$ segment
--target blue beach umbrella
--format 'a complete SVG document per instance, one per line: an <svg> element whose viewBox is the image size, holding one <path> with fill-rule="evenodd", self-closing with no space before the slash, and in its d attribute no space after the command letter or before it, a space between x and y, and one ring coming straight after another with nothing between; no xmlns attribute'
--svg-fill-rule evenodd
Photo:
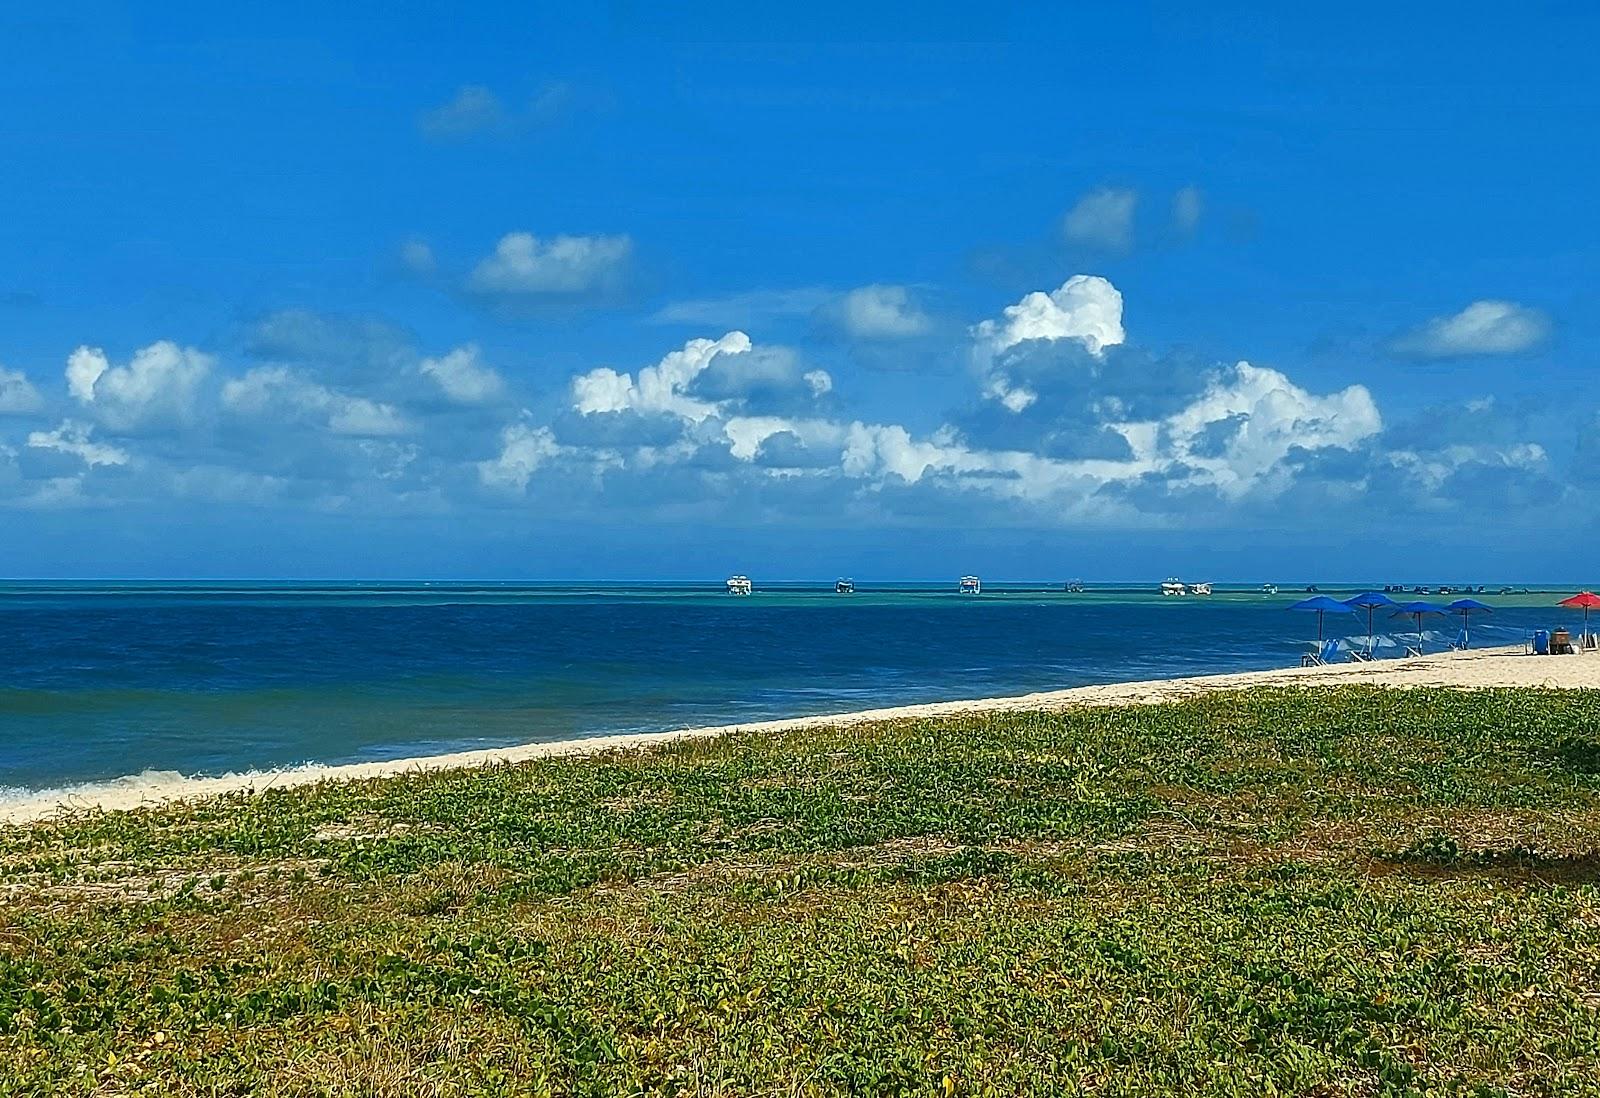
<svg viewBox="0 0 1600 1098"><path fill-rule="evenodd" d="M1384 593L1373 591L1369 591L1357 595L1344 601L1346 605L1355 608L1365 609L1368 615L1369 637L1367 651L1370 656L1374 646L1373 614L1376 608L1384 606L1396 606L1395 602Z"/></svg>
<svg viewBox="0 0 1600 1098"><path fill-rule="evenodd" d="M1443 615L1449 612L1443 607L1423 601L1414 601L1398 605L1392 617L1400 617L1407 616L1415 618L1419 651L1423 645L1422 626L1421 622L1424 615L1433 614Z"/></svg>
<svg viewBox="0 0 1600 1098"><path fill-rule="evenodd" d="M1294 611L1313 612L1317 613L1318 627L1317 639L1319 643L1323 638L1324 615L1328 613L1353 613L1354 609L1345 603L1325 595L1318 595L1292 604L1288 609Z"/></svg>
<svg viewBox="0 0 1600 1098"><path fill-rule="evenodd" d="M1463 625L1462 630L1463 642L1469 640L1469 615L1473 613L1493 613L1492 607L1478 600L1467 598L1452 601L1445 609L1461 614Z"/></svg>

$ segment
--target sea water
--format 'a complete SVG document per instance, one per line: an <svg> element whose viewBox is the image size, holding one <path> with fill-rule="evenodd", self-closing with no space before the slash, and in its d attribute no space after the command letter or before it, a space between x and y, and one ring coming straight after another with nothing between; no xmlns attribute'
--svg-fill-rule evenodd
<svg viewBox="0 0 1600 1098"><path fill-rule="evenodd" d="M1315 616L1285 612L1302 594L1220 590L1212 597L1162 597L1150 586L1067 592L1059 585L987 585L980 596L959 595L954 584L859 584L856 594L835 595L831 585L761 585L751 597L729 596L719 585L585 586L476 583L0 583L0 798L153 771L212 776L317 763L377 761L598 734L722 724L953 699L999 696L1088 684L1295 665L1315 634ZM1495 599L1497 612L1473 622L1475 644L1519 643L1532 628L1577 621L1550 606L1556 595ZM1329 633L1365 641L1365 616L1329 618ZM1459 631L1459 621L1425 621L1430 648L1440 649ZM1379 616L1380 633L1414 628Z"/></svg>

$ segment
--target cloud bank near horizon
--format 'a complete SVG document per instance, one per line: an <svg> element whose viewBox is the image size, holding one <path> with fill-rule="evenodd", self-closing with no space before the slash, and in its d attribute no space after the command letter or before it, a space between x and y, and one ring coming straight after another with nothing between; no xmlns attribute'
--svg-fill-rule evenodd
<svg viewBox="0 0 1600 1098"><path fill-rule="evenodd" d="M939 422L918 425L861 412L854 378L841 378L797 347L761 341L735 327L667 346L653 363L593 366L571 373L557 390L526 386L472 344L426 349L385 323L288 309L255 324L243 359L159 339L122 360L88 345L66 354L57 378L0 371L0 507L116 507L175 497L341 513L462 513L533 507L558 515L805 521L819 515L937 526L959 513L967 520L1056 527L1137 528L1237 522L1270 523L1357 512L1378 502L1434 515L1477 512L1485 504L1543 503L1592 489L1499 411L1491 398L1392 425L1364 385L1322 389L1255 361L1202 362L1139 345L1124 316L1124 296L1108 278L1085 273L1029 294L970 325L951 352L970 364L968 396ZM516 294L571 290L627 251L622 237L605 246L507 238L479 270L485 291ZM876 341L928 338L935 325L905 288L879 284L822 299L853 338ZM1513 314L1468 312L1423 328L1438 345L1520 348L1528 336Z"/></svg>

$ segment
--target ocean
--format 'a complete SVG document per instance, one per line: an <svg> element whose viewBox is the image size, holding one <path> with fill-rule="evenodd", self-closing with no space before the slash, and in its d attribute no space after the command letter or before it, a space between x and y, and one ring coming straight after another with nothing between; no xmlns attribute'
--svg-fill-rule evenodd
<svg viewBox="0 0 1600 1098"><path fill-rule="evenodd" d="M1316 631L1315 616L1285 612L1303 584L1277 595L1220 587L1213 597L1163 598L1151 585L1066 592L1061 584L986 585L981 596L960 596L954 585L859 584L856 594L838 595L827 585L762 585L749 597L731 597L716 583L696 585L568 585L500 583L0 583L0 799L151 772L206 776L269 770L301 764L378 761L589 735L731 723L933 701L1006 695L1098 683L1295 665ZM1519 643L1532 629L1582 620L1553 606L1558 594L1483 597L1497 612L1473 621L1474 642ZM1365 617L1329 618L1330 635L1365 638ZM1430 649L1442 648L1460 624L1431 618L1426 624ZM1382 632L1413 628L1379 616Z"/></svg>

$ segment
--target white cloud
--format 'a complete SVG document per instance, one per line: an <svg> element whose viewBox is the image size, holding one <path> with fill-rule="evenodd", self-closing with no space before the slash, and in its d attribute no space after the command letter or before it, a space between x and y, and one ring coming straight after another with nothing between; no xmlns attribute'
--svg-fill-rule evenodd
<svg viewBox="0 0 1600 1098"><path fill-rule="evenodd" d="M1137 194L1131 189L1103 187L1085 194L1063 218L1062 233L1071 242L1114 251L1126 250L1132 243L1133 218L1137 201Z"/></svg>
<svg viewBox="0 0 1600 1098"><path fill-rule="evenodd" d="M503 379L494 369L481 362L479 348L469 343L437 358L424 358L419 365L420 372L434 381L448 399L456 403L468 405L485 403L501 395L505 388Z"/></svg>
<svg viewBox="0 0 1600 1098"><path fill-rule="evenodd" d="M819 397L831 392L833 388L833 378L826 370L816 369L803 374L803 379L810 388L813 395Z"/></svg>
<svg viewBox="0 0 1600 1098"><path fill-rule="evenodd" d="M851 290L827 308L830 317L845 334L858 339L895 339L913 337L926 333L931 326L931 322L904 286L874 284Z"/></svg>
<svg viewBox="0 0 1600 1098"><path fill-rule="evenodd" d="M104 466L123 466L130 463L130 454L112 445L92 441L93 428L87 424L72 420L65 420L53 431L34 431L27 436L26 445L32 448L58 452L78 457L89 467Z"/></svg>
<svg viewBox="0 0 1600 1098"><path fill-rule="evenodd" d="M450 101L421 114L418 120L419 127L426 138L438 140L458 139L502 129L508 125L508 115L499 98L488 88L481 85L466 85L461 87Z"/></svg>
<svg viewBox="0 0 1600 1098"><path fill-rule="evenodd" d="M486 486L507 490L525 491L531 478L540 466L562 451L552 432L547 428L518 422L503 429L500 436L501 450L497 458L477 463L480 479Z"/></svg>
<svg viewBox="0 0 1600 1098"><path fill-rule="evenodd" d="M781 434L794 435L808 451L835 454L832 473L878 486L893 483L915 485L936 476L951 487L1032 503L1050 501L1081 517L1107 514L1119 505L1095 496L1107 485L1131 485L1149 476L1166 477L1169 486L1207 487L1233 500L1253 493L1275 495L1288 488L1294 471L1284 462L1296 448L1308 451L1356 448L1381 431L1381 418L1368 390L1358 385L1323 397L1309 393L1278 372L1242 362L1218 374L1195 400L1161 421L1103 423L1126 438L1131 453L1125 458L1058 459L1023 450L973 448L948 426L920 438L902 425L754 416L732 416L721 427L733 458L755 463L767 441ZM827 475L828 466L821 466L814 474Z"/></svg>
<svg viewBox="0 0 1600 1098"><path fill-rule="evenodd" d="M644 414L668 414L699 423L716 412L716 404L686 395L686 391L692 381L710 366L716 356L748 354L752 348L751 340L744 332L732 331L717 340L703 339L689 340L682 349L668 353L654 366L640 370L637 379L608 368L599 368L573 379L573 409L584 415L632 410Z"/></svg>
<svg viewBox="0 0 1600 1098"><path fill-rule="evenodd" d="M511 232L500 240L493 255L481 260L468 277L466 289L475 294L505 298L557 294L579 294L605 288L618 279L630 259L633 244L627 235L595 236L558 236L543 241L527 232Z"/></svg>
<svg viewBox="0 0 1600 1098"><path fill-rule="evenodd" d="M221 394L224 407L236 414L312 423L338 435L361 437L378 437L402 434L410 430L410 425L393 405L333 390L284 367L259 367L225 383Z"/></svg>
<svg viewBox="0 0 1600 1098"><path fill-rule="evenodd" d="M1198 227L1204 208L1204 199L1201 191L1197 187L1190 185L1179 189L1174 195L1172 205L1172 221L1174 227L1181 236L1188 236L1194 233Z"/></svg>
<svg viewBox="0 0 1600 1098"><path fill-rule="evenodd" d="M1229 495L1240 495L1254 487L1297 447L1307 450L1353 447L1381 431L1381 416L1367 388L1357 385L1320 398L1295 385L1283 373L1242 362L1219 375L1193 403L1161 422L1155 436L1139 431L1140 425L1120 425L1139 457L1166 463L1178 462L1198 473L1190 475ZM1160 439L1166 452L1141 451L1151 438Z"/></svg>
<svg viewBox="0 0 1600 1098"><path fill-rule="evenodd" d="M69 394L81 403L92 403L95 398L94 387L99 378L110 368L109 361L103 351L80 345L68 358L65 373Z"/></svg>
<svg viewBox="0 0 1600 1098"><path fill-rule="evenodd" d="M65 374L70 395L114 430L127 430L154 421L187 422L192 416L198 389L213 365L212 358L192 348L183 348L170 341L159 341L138 351L126 366L113 366L102 349L80 346L68 358Z"/></svg>
<svg viewBox="0 0 1600 1098"><path fill-rule="evenodd" d="M1037 291L1027 294L1017 304L1004 308L1002 321L986 320L977 325L974 332L978 342L991 356L1028 340L1076 340L1092 354L1101 354L1106 347L1120 344L1126 339L1122 323L1123 300L1121 293L1105 278L1089 275L1075 275L1049 294Z"/></svg>
<svg viewBox="0 0 1600 1098"><path fill-rule="evenodd" d="M1543 342L1548 336L1550 329L1549 319L1542 311L1505 300L1480 300L1469 305L1457 314L1434 318L1395 341L1394 348L1401 353L1426 358L1439 358L1478 355L1508 354L1527 350Z"/></svg>
<svg viewBox="0 0 1600 1098"><path fill-rule="evenodd" d="M9 370L0 365L0 414L25 414L41 410L43 402L37 390L22 372Z"/></svg>
<svg viewBox="0 0 1600 1098"><path fill-rule="evenodd" d="M985 377L985 394L1018 413L1036 402L1038 394L1006 373L1003 360L1004 352L1029 341L1073 340L1094 356L1102 356L1106 347L1122 344L1126 336L1122 324L1123 295L1107 280L1099 276L1075 275L1050 294L1036 291L1026 295L1016 304L1003 309L1003 320L985 320L974 327L974 356Z"/></svg>

